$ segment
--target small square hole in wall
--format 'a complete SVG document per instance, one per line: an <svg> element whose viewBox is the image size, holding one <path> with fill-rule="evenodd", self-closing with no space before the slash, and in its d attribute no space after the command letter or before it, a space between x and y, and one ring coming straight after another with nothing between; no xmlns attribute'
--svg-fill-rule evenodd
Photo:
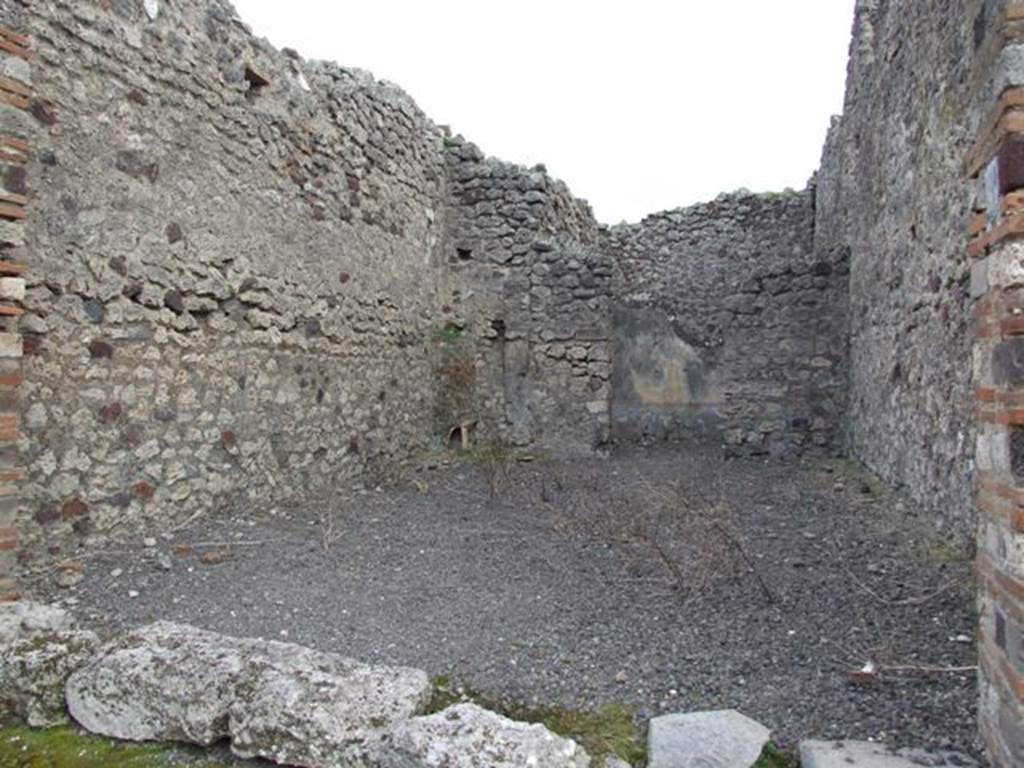
<svg viewBox="0 0 1024 768"><path fill-rule="evenodd" d="M1020 426L1011 426L1009 434L1009 443L1010 465L1013 476L1018 483L1024 482L1024 427Z"/></svg>
<svg viewBox="0 0 1024 768"><path fill-rule="evenodd" d="M248 85L246 97L251 99L256 97L262 89L269 85L271 81L259 73L251 65L246 65L244 75Z"/></svg>
<svg viewBox="0 0 1024 768"><path fill-rule="evenodd" d="M468 261L472 259L472 250L468 248L458 247L456 250L456 256L459 261Z"/></svg>

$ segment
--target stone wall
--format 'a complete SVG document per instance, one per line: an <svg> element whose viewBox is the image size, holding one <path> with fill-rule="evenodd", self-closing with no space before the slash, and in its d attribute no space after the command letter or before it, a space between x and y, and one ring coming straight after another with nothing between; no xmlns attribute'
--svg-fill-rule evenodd
<svg viewBox="0 0 1024 768"><path fill-rule="evenodd" d="M815 249L821 254L850 250L850 383L847 443L850 452L889 482L906 490L920 505L962 535L969 533L973 521L970 502L974 432L971 413L970 338L969 268L963 254L962 226L969 213L968 187L963 183L963 163L972 140L971 73L975 66L975 21L980 3L899 2L858 1L843 119L832 127L819 174Z"/></svg>
<svg viewBox="0 0 1024 768"><path fill-rule="evenodd" d="M1024 5L1003 0L975 0L958 4L859 1L857 9L844 116L831 130L819 176L818 251L850 249L851 355L849 442L851 452L889 480L903 487L952 531L963 535L977 522L980 621L979 644L982 731L995 766L1024 765L1024 562L1019 428L1024 380L1020 375L1020 246L1010 238L1024 232L1020 154L1024 74Z"/></svg>
<svg viewBox="0 0 1024 768"><path fill-rule="evenodd" d="M541 167L527 169L485 157L475 146L454 138L447 142L451 195L446 243L447 273L452 328L468 335L468 346L475 354L480 413L490 414L491 424L480 424L515 446L534 445L559 453L594 449L607 441L610 358L610 327L611 262L598 248L597 225L588 205L573 198L565 184L552 180Z"/></svg>
<svg viewBox="0 0 1024 768"><path fill-rule="evenodd" d="M1020 355L1024 345L1024 296L1021 266L1024 255L1020 239L1024 228L1024 3L987 3L978 9L974 29L975 70L971 86L975 103L973 129L975 141L966 159L971 216L960 224L970 241L967 248L973 309L973 365L975 414L977 434L975 485L978 520L978 572L980 593L979 657L981 665L980 725L994 764L1005 767L1024 764L1024 455L1024 378Z"/></svg>
<svg viewBox="0 0 1024 768"><path fill-rule="evenodd" d="M226 2L165 3L26 0L18 4L37 51L34 76L39 107L31 112L41 134L30 168L33 215L26 240L37 261L29 275L25 332L24 440L33 510L21 529L29 542L67 548L67 538L158 521L162 527L236 498L258 507L323 482L379 471L430 442L433 397L427 341L439 322L434 274L444 230L442 135L404 94L362 72L303 60L252 38Z"/></svg>
<svg viewBox="0 0 1024 768"><path fill-rule="evenodd" d="M27 469L26 506L0 519L1 556L27 563L44 553L63 558L81 537L171 524L231 503L266 506L321 483L374 482L407 458L442 446L454 426L472 430L470 446L491 438L556 452L590 450L607 442L611 263L600 251L592 211L543 171L500 163L432 124L403 92L361 71L310 61L254 38L224 0L187 2L3 0L4 16L19 23L36 48L35 101L8 110L19 137L31 130L40 137L16 182L37 213L27 227L9 228L38 263L29 275L22 328L26 359L19 442Z"/></svg>
<svg viewBox="0 0 1024 768"><path fill-rule="evenodd" d="M19 526L24 510L22 488L24 479L23 462L19 447L21 422L19 392L22 379L22 340L17 331L25 293L24 264L31 260L25 242L29 207L27 166L37 130L30 113L39 108L32 90L32 68L33 52L28 38L12 29L0 25L0 602L18 598L18 586L15 580L18 553L22 542ZM0 21L21 29L21 18L5 14Z"/></svg>
<svg viewBox="0 0 1024 768"><path fill-rule="evenodd" d="M814 450L834 450L845 403L846 369L846 267L844 251L820 254L814 250L814 193L810 191L772 195L728 194L710 203L646 217L640 224L615 226L604 232L605 247L614 257L617 269L612 426L617 439L703 439L725 444L730 453L779 455Z"/></svg>

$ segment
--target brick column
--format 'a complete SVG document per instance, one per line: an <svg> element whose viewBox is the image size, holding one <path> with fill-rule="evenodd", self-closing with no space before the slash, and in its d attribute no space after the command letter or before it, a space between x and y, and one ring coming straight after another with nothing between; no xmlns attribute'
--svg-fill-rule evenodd
<svg viewBox="0 0 1024 768"><path fill-rule="evenodd" d="M17 329L17 321L23 311L20 306L25 296L24 267L19 263L24 250L26 207L29 201L26 170L29 157L29 141L34 123L32 112L37 106L33 100L31 85L31 52L28 39L0 26L0 601L18 599L16 576L19 539L18 528L22 508L21 487L23 476L18 446L21 437L18 389L22 380L22 338Z"/></svg>

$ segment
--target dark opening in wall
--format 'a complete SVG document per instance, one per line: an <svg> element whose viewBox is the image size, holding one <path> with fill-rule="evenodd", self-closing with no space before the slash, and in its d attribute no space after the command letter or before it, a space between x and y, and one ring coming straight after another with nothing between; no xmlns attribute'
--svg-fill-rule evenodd
<svg viewBox="0 0 1024 768"><path fill-rule="evenodd" d="M1011 470L1014 477L1018 482L1024 481L1024 427L1020 426L1011 426L1009 436L1009 446Z"/></svg>
<svg viewBox="0 0 1024 768"><path fill-rule="evenodd" d="M459 261L467 261L471 260L472 256L472 250L468 248L458 247L456 250L456 254Z"/></svg>
<svg viewBox="0 0 1024 768"><path fill-rule="evenodd" d="M244 76L248 84L248 88L246 96L251 99L256 97L262 89L269 85L271 81L250 66L246 64Z"/></svg>
<svg viewBox="0 0 1024 768"><path fill-rule="evenodd" d="M447 440L447 446L450 450L457 451L466 451L471 450L475 433L476 425L476 421L466 421L457 426L451 428L448 433Z"/></svg>
<svg viewBox="0 0 1024 768"><path fill-rule="evenodd" d="M505 321L502 319L496 319L491 322L492 328L498 336L500 338L504 338L507 330Z"/></svg>

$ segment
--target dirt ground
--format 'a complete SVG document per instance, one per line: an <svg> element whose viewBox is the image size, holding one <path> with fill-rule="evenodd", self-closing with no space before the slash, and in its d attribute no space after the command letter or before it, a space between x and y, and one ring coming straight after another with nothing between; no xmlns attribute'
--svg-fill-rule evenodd
<svg viewBox="0 0 1024 768"><path fill-rule="evenodd" d="M766 724L786 748L803 738L854 738L980 752L976 731L975 615L970 556L906 502L846 462L725 461L713 453L663 451L570 461L537 460L508 467L492 460L425 464L392 489L318 491L286 505L224 509L182 531L76 553L88 563L86 579L70 589L58 589L48 577L37 581L36 595L69 603L85 623L105 632L164 618L234 635L283 639L373 662L417 666L484 694L532 704L588 708L611 702L631 705L640 719L677 710L736 708ZM872 661L879 670L870 680L851 680L849 673Z"/></svg>

